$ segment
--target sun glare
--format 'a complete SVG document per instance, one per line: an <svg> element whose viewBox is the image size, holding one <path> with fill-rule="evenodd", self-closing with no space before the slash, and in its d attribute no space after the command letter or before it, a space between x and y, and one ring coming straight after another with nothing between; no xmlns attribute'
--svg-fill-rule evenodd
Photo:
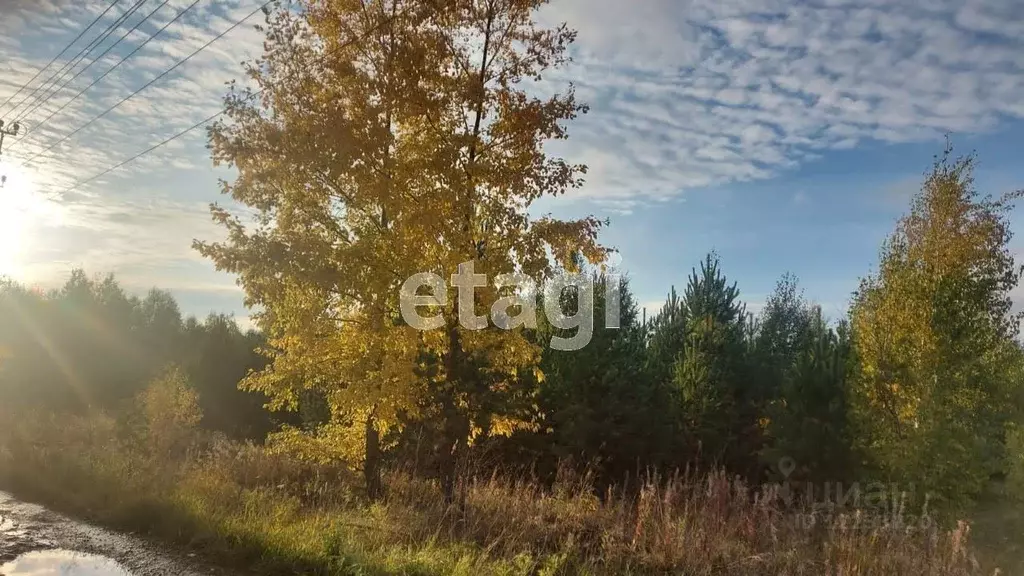
<svg viewBox="0 0 1024 576"><path fill-rule="evenodd" d="M9 162L0 162L0 177L7 176L0 190L0 276L16 276L23 264L22 260L32 239L34 230L49 210L49 203L39 195L31 172L22 169Z"/></svg>

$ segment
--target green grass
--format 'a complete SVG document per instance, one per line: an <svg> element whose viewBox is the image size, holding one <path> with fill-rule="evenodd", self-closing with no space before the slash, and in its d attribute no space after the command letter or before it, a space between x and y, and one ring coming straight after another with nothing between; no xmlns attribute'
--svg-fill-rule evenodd
<svg viewBox="0 0 1024 576"><path fill-rule="evenodd" d="M808 526L783 506L774 490L754 490L721 474L652 481L636 496L595 498L583 478L567 479L550 491L526 479L470 479L464 486L466 504L458 509L447 508L435 483L395 472L386 476L387 499L377 504L364 501L356 476L343 468L312 465L265 449L175 432L170 436L187 442L166 443L158 433L125 426L106 417L45 419L35 416L0 424L0 484L16 494L110 527L146 534L195 551L217 562L246 569L247 573L332 575L379 574L553 575L558 574L727 574L960 575L993 573L975 562L966 544L967 526L949 533L937 530L910 532L890 526L856 527L852 515Z"/></svg>
<svg viewBox="0 0 1024 576"><path fill-rule="evenodd" d="M997 485L978 505L972 516L972 523L976 535L975 539L978 555L983 561L983 565L990 573L996 567L1001 568L1001 574L1012 575L1024 574L1024 504L1006 495L1001 485Z"/></svg>

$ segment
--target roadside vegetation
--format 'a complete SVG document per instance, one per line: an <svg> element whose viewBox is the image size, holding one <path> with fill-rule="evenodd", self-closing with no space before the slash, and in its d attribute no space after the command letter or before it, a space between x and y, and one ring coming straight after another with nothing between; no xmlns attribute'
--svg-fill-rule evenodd
<svg viewBox="0 0 1024 576"><path fill-rule="evenodd" d="M1024 536L1016 511L1024 491L1024 354L1011 298L1022 273L1012 254L1008 214L1021 193L983 196L974 185L975 158L944 150L924 177L920 191L881 248L877 268L863 277L845 317L827 318L787 273L756 316L714 252L681 277L659 311L640 311L626 279L607 267L610 250L598 242L602 219L535 217L533 203L582 187L585 168L549 154L545 144L568 137L567 124L586 109L563 79L574 34L568 27L543 29L533 19L541 0L310 2L268 12L264 58L245 69L258 91L231 90L225 120L209 130L213 159L237 175L223 186L232 208L213 206L213 216L227 231L224 241L194 243L220 269L238 275L257 329L242 332L231 317L183 318L172 296L156 289L143 298L127 294L113 277L94 279L77 270L60 290L39 291L8 281L0 289L0 487L100 522L178 542L226 562L266 573L351 574L992 574L997 562L1012 574L1021 566L1009 542ZM447 279L469 261L488 278L520 272L540 284L570 273L591 279L595 289L516 293L490 285L419 308L439 320L436 330L415 330L400 311L405 279L427 271ZM578 315L593 312L593 333L585 347L563 352L550 344L577 332L542 315L509 329L465 327L459 307L528 316L530 299ZM618 327L605 326L606 310L618 306Z"/></svg>
<svg viewBox="0 0 1024 576"><path fill-rule="evenodd" d="M461 507L446 506L440 485L399 470L383 474L384 500L368 503L358 477L344 466L314 465L257 445L236 442L195 429L197 401L178 374L170 373L154 382L140 399L141 420L120 422L104 416L18 417L7 419L0 458L0 482L15 493L106 525L137 532L188 547L217 562L264 574L654 574L991 574L981 570L968 545L969 527L962 523L946 531L927 516L907 511L872 517L871 513L797 506L775 486L753 487L724 473L645 478L633 491L595 495L591 478L565 469L550 486L528 477L466 475Z"/></svg>

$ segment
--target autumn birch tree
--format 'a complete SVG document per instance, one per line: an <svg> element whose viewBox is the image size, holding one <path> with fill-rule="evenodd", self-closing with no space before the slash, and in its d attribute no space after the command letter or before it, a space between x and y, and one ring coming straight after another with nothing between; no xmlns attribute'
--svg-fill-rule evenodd
<svg viewBox="0 0 1024 576"><path fill-rule="evenodd" d="M937 496L950 511L968 503L1002 465L1005 427L1014 417L1019 387L1020 348L1016 342L1020 317L1011 314L1010 292L1017 284L1021 274L1008 247L1011 234L1006 215L1020 191L995 199L979 195L973 181L974 157L953 159L948 148L926 179L921 190L883 248L878 274L862 281L851 308L854 347L859 363L851 392L858 443L874 473L904 489Z"/></svg>
<svg viewBox="0 0 1024 576"><path fill-rule="evenodd" d="M459 298L441 297L439 305L419 313L440 315L440 328L421 332L406 325L399 314L400 289L410 276L427 271L446 279L466 263L492 280L498 274L520 273L541 282L561 267L572 268L575 253L597 263L606 253L595 241L601 222L591 217L571 221L531 217L530 206L542 196L557 196L580 184L584 168L545 153L544 143L568 136L564 123L585 111L570 86L553 95L539 96L542 74L565 63L574 33L564 26L543 29L532 21L543 0L306 0L268 15L264 56L246 67L255 89L233 89L226 99L227 119L210 128L210 145L215 163L234 167L238 176L222 190L255 213L251 218L214 205L213 216L228 229L227 241L195 245L221 269L237 273L250 304L259 308L257 323L268 333L270 366L243 383L270 396L277 407L295 407L302 390L314 390L327 400L333 418L311 439L293 435L293 440L326 455L345 453L359 440L370 493L376 494L379 436L430 400L439 404L448 443L447 492L451 495L455 459L476 435L512 431L522 420L495 401L538 363L540 351L520 330L470 329L458 323ZM489 287L477 289L473 308L485 313L504 293Z"/></svg>

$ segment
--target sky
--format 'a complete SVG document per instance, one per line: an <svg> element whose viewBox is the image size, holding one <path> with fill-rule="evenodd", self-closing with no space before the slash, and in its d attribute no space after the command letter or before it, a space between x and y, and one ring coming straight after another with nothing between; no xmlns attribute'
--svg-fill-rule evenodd
<svg viewBox="0 0 1024 576"><path fill-rule="evenodd" d="M692 267L713 249L753 312L758 310L783 272L796 275L806 295L833 318L844 314L859 278L873 271L881 243L903 213L948 134L958 151L978 153L977 183L982 192L997 194L1024 186L1024 4L1018 0L631 0L554 0L537 14L542 23L566 22L579 31L571 65L545 79L554 87L572 81L591 111L570 125L570 139L548 149L590 167L585 187L569 196L544 202L537 208L566 218L591 214L612 220L601 241L618 249L638 300L654 314L672 285L682 288ZM219 111L227 82L241 77L241 62L260 54L259 13L143 91L63 142L54 144L252 12L262 0L202 0L79 98L72 98L186 8L194 0L146 0L96 52L129 34L87 70L88 58L71 70L84 72L38 110L26 115L22 135L6 139L0 169L9 179L0 193L0 273L34 286L55 287L77 266L94 275L114 273L127 289L142 293L154 285L172 291L186 313L230 312L244 324L249 316L233 276L218 272L191 248L192 239L215 240L223 236L209 216L208 203L233 204L219 192L218 178L231 178L229 170L212 167L202 128L99 178L77 185ZM0 103L8 99L110 5L110 0L0 0ZM12 120L30 109L16 106L40 80L0 109L0 119ZM104 25L121 16L137 0L121 0L99 20ZM48 71L60 68L100 30L96 27ZM1024 223L1024 210L1012 219Z"/></svg>

